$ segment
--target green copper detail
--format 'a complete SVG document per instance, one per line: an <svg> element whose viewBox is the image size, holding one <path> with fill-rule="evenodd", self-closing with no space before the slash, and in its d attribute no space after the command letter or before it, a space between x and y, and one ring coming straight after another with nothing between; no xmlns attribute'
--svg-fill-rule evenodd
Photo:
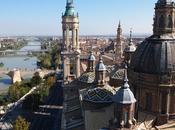
<svg viewBox="0 0 175 130"><path fill-rule="evenodd" d="M67 0L66 10L64 16L75 16L75 12L73 2L73 0Z"/></svg>

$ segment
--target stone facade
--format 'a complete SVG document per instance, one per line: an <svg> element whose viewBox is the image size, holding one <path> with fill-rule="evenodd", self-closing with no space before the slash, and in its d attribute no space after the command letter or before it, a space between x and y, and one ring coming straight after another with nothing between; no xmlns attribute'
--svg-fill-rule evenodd
<svg viewBox="0 0 175 130"><path fill-rule="evenodd" d="M109 125L109 121L114 118L114 105L110 105L112 106L108 106L100 109L94 110L85 110L85 130L99 130L101 128L108 127Z"/></svg>
<svg viewBox="0 0 175 130"><path fill-rule="evenodd" d="M140 111L145 112L153 115L157 117L157 124L159 125L163 124L168 123L169 120L174 119L175 107L174 99L175 97L173 93L174 91L175 93L175 89L173 84L162 84L160 80L161 76L157 75L147 74L143 74L132 72L130 72L131 83L133 87L133 90L136 96L137 101L138 100L136 112Z"/></svg>

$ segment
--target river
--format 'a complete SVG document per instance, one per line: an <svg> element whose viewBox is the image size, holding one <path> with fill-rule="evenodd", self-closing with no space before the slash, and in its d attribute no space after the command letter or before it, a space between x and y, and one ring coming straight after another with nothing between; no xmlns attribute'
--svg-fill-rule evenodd
<svg viewBox="0 0 175 130"><path fill-rule="evenodd" d="M7 57L9 56L0 58L0 62L3 62L4 64L3 68L0 69L7 69L11 70L15 68L28 69L37 69L37 58L35 57L30 57L26 56L20 57L19 56L13 57ZM10 77L9 77L6 75L2 73L0 73L0 91L4 91L4 89L7 89L10 85L11 82ZM41 43L37 41L29 41L27 45L20 49L22 51L39 50L41 50ZM27 77L23 77L25 78L27 78L31 77L31 75Z"/></svg>

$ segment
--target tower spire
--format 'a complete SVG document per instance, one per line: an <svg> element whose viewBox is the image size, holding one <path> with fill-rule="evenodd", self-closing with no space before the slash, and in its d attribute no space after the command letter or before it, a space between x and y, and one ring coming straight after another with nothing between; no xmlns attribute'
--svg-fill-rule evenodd
<svg viewBox="0 0 175 130"><path fill-rule="evenodd" d="M65 10L64 16L75 16L75 12L74 7L73 0L67 0L66 7L66 12Z"/></svg>
<svg viewBox="0 0 175 130"><path fill-rule="evenodd" d="M73 0L67 0L67 4L71 4L69 3L73 4Z"/></svg>
<svg viewBox="0 0 175 130"><path fill-rule="evenodd" d="M129 42L129 46L133 45L132 34L132 27L130 30L130 37Z"/></svg>

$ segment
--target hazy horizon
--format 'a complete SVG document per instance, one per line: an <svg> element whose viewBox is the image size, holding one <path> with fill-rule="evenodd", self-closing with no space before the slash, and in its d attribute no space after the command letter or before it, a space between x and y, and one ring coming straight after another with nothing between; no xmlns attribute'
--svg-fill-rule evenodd
<svg viewBox="0 0 175 130"><path fill-rule="evenodd" d="M79 13L80 27L80 35L115 35L119 21L120 19L124 35L129 33L131 27L134 35L143 35L147 34L152 35L152 27L154 11L154 4L157 0L150 1L146 0L141 0L143 1L137 0L132 1L130 0L99 0L101 1L95 0L90 0L86 1L78 0L74 0L75 10ZM65 10L66 0L6 0L2 0L0 6L0 14L1 18L0 25L0 36L57 36L61 36L62 32L61 19L62 14Z"/></svg>

